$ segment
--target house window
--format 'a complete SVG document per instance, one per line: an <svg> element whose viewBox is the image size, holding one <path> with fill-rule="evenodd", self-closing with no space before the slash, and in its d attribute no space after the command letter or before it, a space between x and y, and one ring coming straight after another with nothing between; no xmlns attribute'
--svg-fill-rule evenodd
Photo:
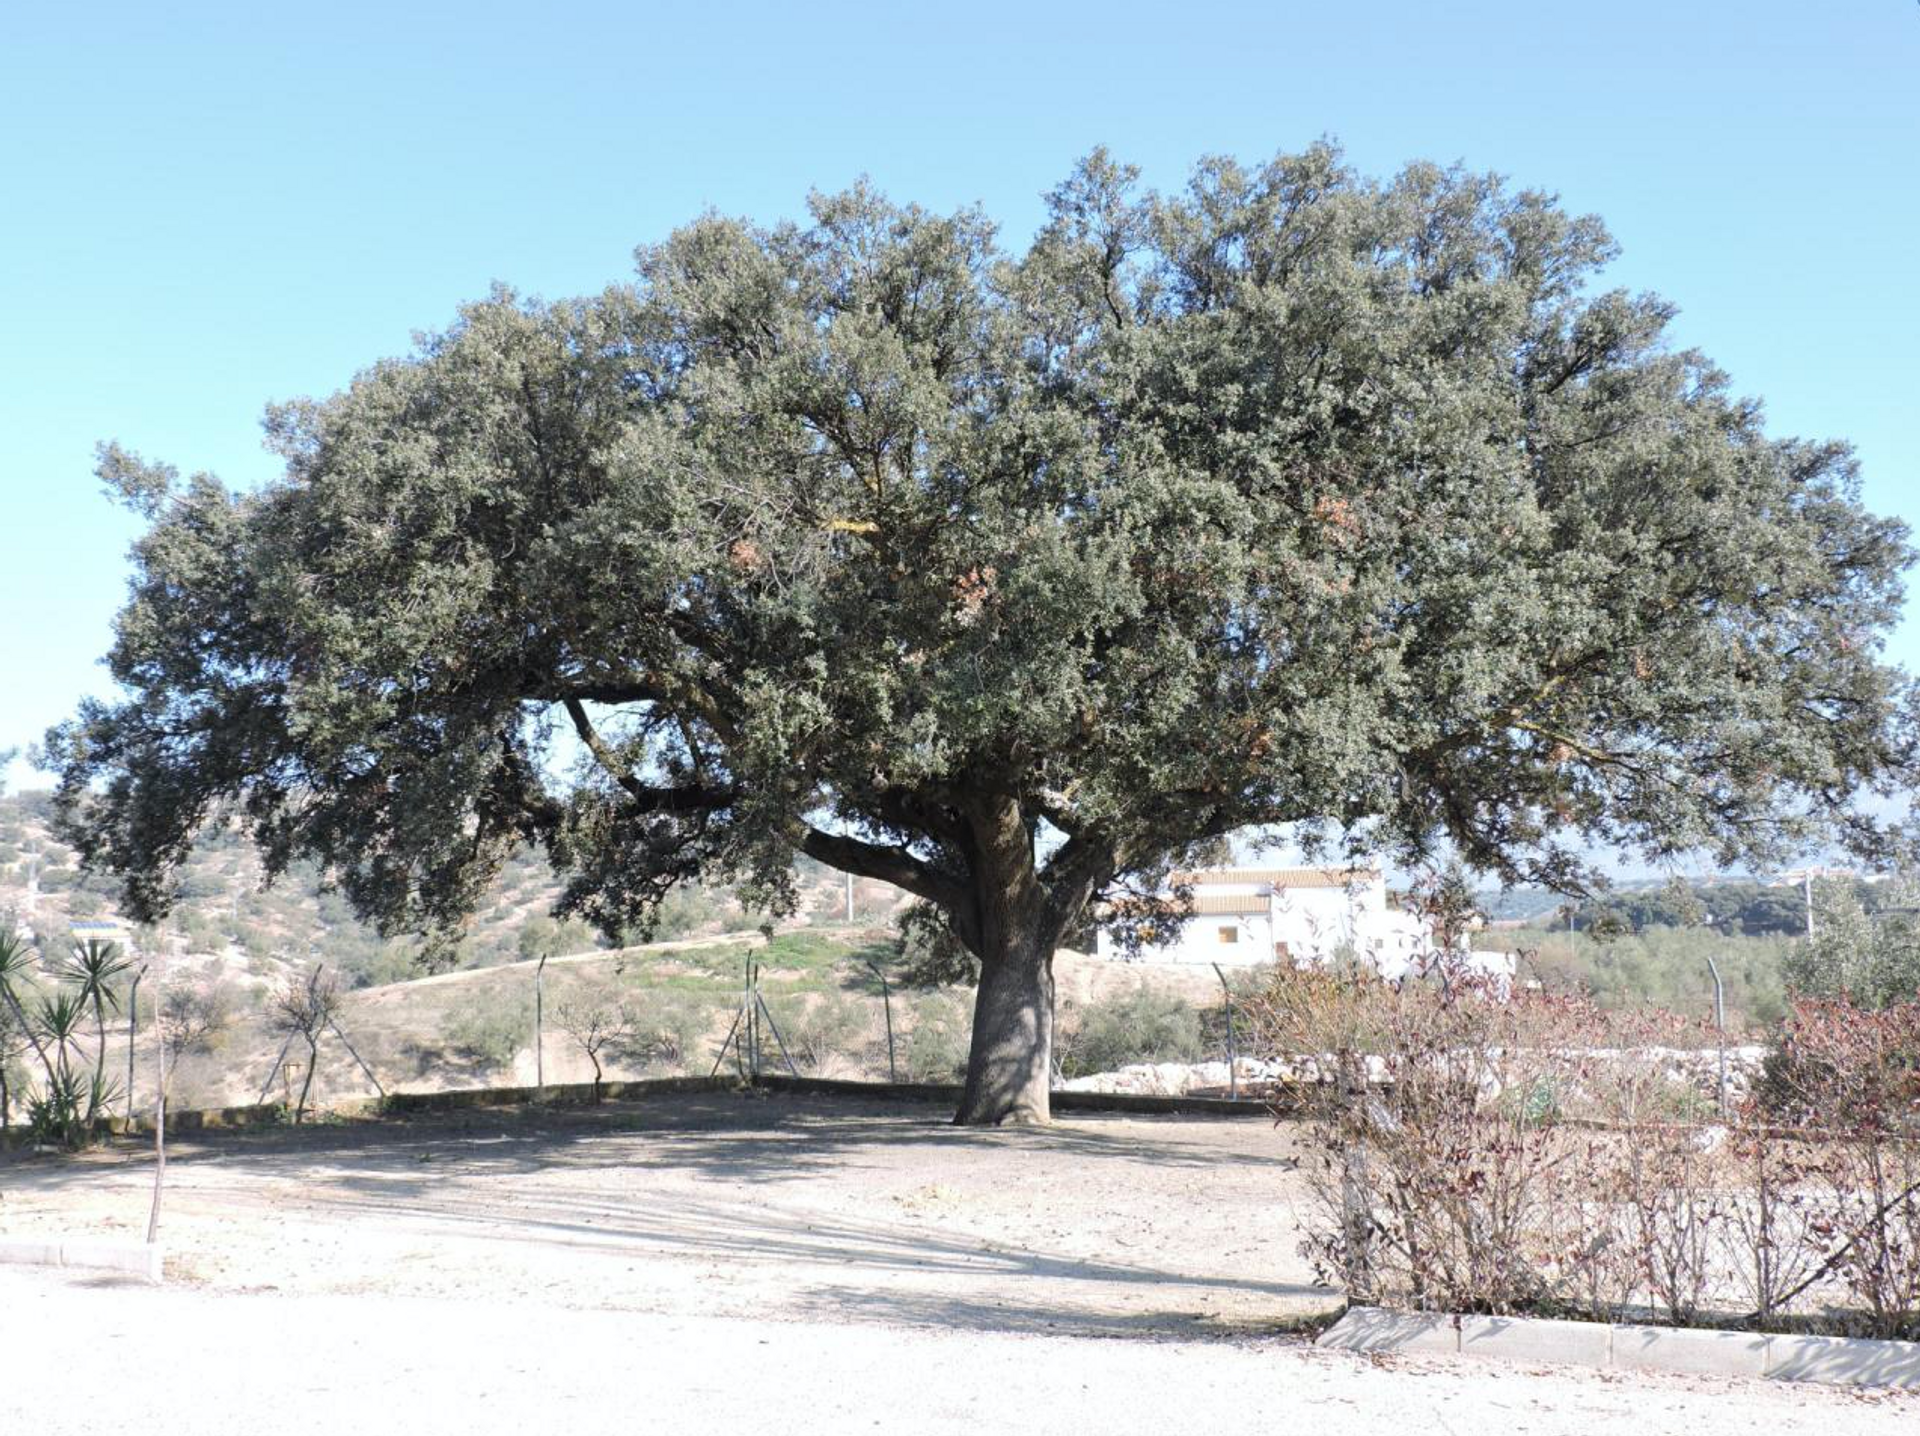
<svg viewBox="0 0 1920 1436"><path fill-rule="evenodd" d="M1223 925L1218 928L1218 939L1221 944L1236 944L1239 940L1239 928L1234 925Z"/></svg>

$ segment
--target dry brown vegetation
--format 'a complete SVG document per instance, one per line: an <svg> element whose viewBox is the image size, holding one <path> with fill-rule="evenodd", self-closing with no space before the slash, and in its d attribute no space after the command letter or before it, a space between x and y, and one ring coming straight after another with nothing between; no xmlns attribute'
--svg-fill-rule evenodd
<svg viewBox="0 0 1920 1436"><path fill-rule="evenodd" d="M1807 1326L1895 1338L1920 1336L1920 1006L1867 1013L1839 1003L1797 1005L1761 1082L1738 1102L1674 1053L1701 1040L1675 1018L1607 1013L1582 1000L1525 995L1509 1003L1469 984L1393 986L1354 972L1282 972L1255 1008L1261 1037L1276 1050L1296 1055L1312 1204L1307 1245L1320 1270L1359 1299L1416 1309L1547 1313L1790 1329Z"/></svg>

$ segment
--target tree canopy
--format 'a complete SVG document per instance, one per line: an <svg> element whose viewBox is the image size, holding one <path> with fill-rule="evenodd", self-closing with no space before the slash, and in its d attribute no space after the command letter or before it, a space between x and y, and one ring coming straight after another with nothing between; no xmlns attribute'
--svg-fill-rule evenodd
<svg viewBox="0 0 1920 1436"><path fill-rule="evenodd" d="M1902 526L1864 511L1846 446L1774 437L1707 359L1667 344L1668 303L1595 285L1614 248L1602 224L1487 176L1420 165L1375 182L1323 146L1254 167L1214 158L1165 196L1098 151L1052 194L1046 226L1016 253L977 210L937 215L860 188L813 198L804 225L703 217L637 254L637 279L587 299L538 304L500 289L405 358L376 364L334 397L269 410L284 478L248 494L105 447L102 476L152 518L110 661L125 698L91 705L49 736L71 842L122 879L136 918L165 912L169 874L209 816L238 812L274 866L314 855L358 908L389 928L454 927L516 844L543 843L569 879L561 907L613 931L640 928L668 888L701 872L744 878L778 904L796 853L903 887L932 905L982 966L964 1119L1045 1118L1053 941L1103 893L1150 886L1198 846L1250 825L1304 823L1413 858L1444 849L1501 878L1578 885L1585 844L1762 860L1820 835L1872 836L1853 800L1912 775L1916 708L1909 678L1880 660L1910 554Z"/></svg>

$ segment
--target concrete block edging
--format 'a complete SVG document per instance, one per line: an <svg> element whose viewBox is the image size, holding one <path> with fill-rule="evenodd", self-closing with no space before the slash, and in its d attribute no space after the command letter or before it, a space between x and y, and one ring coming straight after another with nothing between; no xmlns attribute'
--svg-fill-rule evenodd
<svg viewBox="0 0 1920 1436"><path fill-rule="evenodd" d="M113 1272L136 1277L157 1285L162 1280L164 1247L157 1243L0 1237L0 1265L37 1265Z"/></svg>
<svg viewBox="0 0 1920 1436"><path fill-rule="evenodd" d="M1433 1313L1401 1313L1356 1305L1315 1341L1318 1347L1359 1352L1405 1352L1685 1374L1920 1389L1920 1343L1853 1338L1594 1323L1535 1318L1463 1316Z"/></svg>

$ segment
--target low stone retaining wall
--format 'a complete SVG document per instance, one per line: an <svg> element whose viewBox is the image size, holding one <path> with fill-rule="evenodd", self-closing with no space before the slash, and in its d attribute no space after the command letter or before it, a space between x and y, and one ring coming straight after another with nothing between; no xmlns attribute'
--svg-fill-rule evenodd
<svg viewBox="0 0 1920 1436"><path fill-rule="evenodd" d="M1834 1384L1920 1388L1920 1343L1806 1335L1758 1333L1542 1319L1399 1313L1371 1307L1353 1307L1315 1342L1322 1348L1367 1352L1405 1352L1728 1377L1825 1382Z"/></svg>
<svg viewBox="0 0 1920 1436"><path fill-rule="evenodd" d="M369 1099L330 1104L318 1115L357 1118L520 1105L581 1105L593 1101L592 1083L523 1087L503 1087L391 1094L383 1100ZM1273 1109L1265 1100L1054 1090L1051 1100L1055 1112L1103 1112L1185 1116L1270 1117ZM769 1091L875 1100L901 1100L957 1105L962 1088L948 1084L881 1083L762 1074L748 1085ZM165 1118L169 1135L280 1124L287 1120L284 1105L267 1104L201 1110L171 1109ZM680 1077L604 1082L600 1089L603 1100L635 1100L667 1094L739 1090L743 1084L734 1076ZM111 1118L108 1129L119 1136L150 1136L154 1128L151 1117Z"/></svg>
<svg viewBox="0 0 1920 1436"><path fill-rule="evenodd" d="M1149 1115L1193 1115L1239 1117L1271 1117L1271 1109L1261 1100L1232 1101L1224 1098L1171 1096L1082 1091L1056 1088L1049 1097L1053 1112L1107 1112ZM753 1084L762 1089L802 1094L921 1101L957 1105L964 1089L954 1084L881 1083L762 1074Z"/></svg>
<svg viewBox="0 0 1920 1436"><path fill-rule="evenodd" d="M0 1238L0 1264L53 1266L115 1272L158 1283L162 1278L163 1250L160 1244L113 1242L90 1240L49 1240L42 1238Z"/></svg>

